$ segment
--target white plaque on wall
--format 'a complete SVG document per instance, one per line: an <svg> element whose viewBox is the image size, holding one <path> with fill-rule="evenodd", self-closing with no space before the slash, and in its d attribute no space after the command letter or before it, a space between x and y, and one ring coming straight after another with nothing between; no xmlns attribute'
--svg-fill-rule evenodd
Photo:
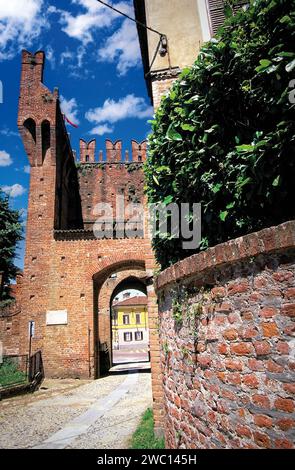
<svg viewBox="0 0 295 470"><path fill-rule="evenodd" d="M46 314L46 325L66 325L67 323L67 310L59 310L57 311L47 311Z"/></svg>

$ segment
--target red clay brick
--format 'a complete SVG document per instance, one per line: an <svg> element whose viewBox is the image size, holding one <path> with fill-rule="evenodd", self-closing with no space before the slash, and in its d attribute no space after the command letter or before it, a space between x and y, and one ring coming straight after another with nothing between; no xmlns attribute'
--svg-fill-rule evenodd
<svg viewBox="0 0 295 470"><path fill-rule="evenodd" d="M267 435L257 431L253 433L255 443L260 447L269 448L270 446L270 440L268 436Z"/></svg>
<svg viewBox="0 0 295 470"><path fill-rule="evenodd" d="M252 344L250 343L245 343L247 342L243 343L232 344L230 348L231 349L231 353L240 356L245 356L253 354L254 350Z"/></svg>
<svg viewBox="0 0 295 470"><path fill-rule="evenodd" d="M270 344L266 341L257 341L253 343L257 356L262 356L270 354L271 350Z"/></svg>
<svg viewBox="0 0 295 470"><path fill-rule="evenodd" d="M272 418L269 417L264 415L255 415L254 418L254 423L259 427L273 428L272 427Z"/></svg>
<svg viewBox="0 0 295 470"><path fill-rule="evenodd" d="M279 336L279 331L277 326L275 322L270 322L268 323L262 323L261 325L263 332L264 336L270 338L275 336Z"/></svg>
<svg viewBox="0 0 295 470"><path fill-rule="evenodd" d="M287 304L283 305L282 310L281 308L281 313L286 316L293 318L295 317L295 303L291 303L293 304Z"/></svg>
<svg viewBox="0 0 295 470"><path fill-rule="evenodd" d="M290 413L292 413L294 410L294 400L287 398L277 398L274 403L274 405L276 409Z"/></svg>

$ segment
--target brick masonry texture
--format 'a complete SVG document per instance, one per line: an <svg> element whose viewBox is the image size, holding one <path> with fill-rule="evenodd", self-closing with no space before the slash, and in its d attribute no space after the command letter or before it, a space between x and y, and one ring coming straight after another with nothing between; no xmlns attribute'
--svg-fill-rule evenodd
<svg viewBox="0 0 295 470"><path fill-rule="evenodd" d="M172 86L176 78L168 78L164 77L161 79L154 79L152 82L152 87L153 101L155 110L157 110L160 105L162 97L167 93L168 93Z"/></svg>
<svg viewBox="0 0 295 470"><path fill-rule="evenodd" d="M167 447L172 448L294 448L294 425L295 415L294 388L295 350L294 327L295 305L295 222L291 221L223 244L180 262L160 274L156 281L157 292L159 297L159 326L161 346L161 360L164 378L165 429Z"/></svg>
<svg viewBox="0 0 295 470"><path fill-rule="evenodd" d="M18 275L16 281L17 279L17 284L11 286L11 296L15 298L17 304L0 312L0 340L2 343L2 347L4 346L2 353L9 355L19 355L20 331L20 321L21 309L19 301L20 301L20 293L22 282L22 275Z"/></svg>
<svg viewBox="0 0 295 470"><path fill-rule="evenodd" d="M114 208L117 196L123 197L125 204L140 203L145 207L145 199L143 193L143 166L146 156L146 143L133 141L131 155L126 152L122 156L122 141L106 141L106 154L100 153L96 159L96 141L80 140L80 162L77 166L60 108L58 90L50 91L43 85L44 52L32 53L23 50L18 120L18 125L31 168L26 240L25 264L19 299L22 310L13 328L14 334L9 333L8 321L0 319L1 339L4 343L4 353L16 352L27 355L29 346L28 321L35 320L35 335L32 341L32 353L41 348L46 377L99 377L101 373L102 342L111 345L110 317L110 303L116 283L110 280L110 276L116 272L118 282L132 276L139 278L147 290L152 370L152 380L156 429L160 430L163 413L162 398L163 393L159 359L160 351L157 326L158 310L153 284L149 281L156 266L147 229L130 239L123 237L96 239L93 235L93 224L99 215L95 210L98 203L105 202ZM67 325L46 325L47 311L67 310ZM127 211L120 218L130 220Z"/></svg>

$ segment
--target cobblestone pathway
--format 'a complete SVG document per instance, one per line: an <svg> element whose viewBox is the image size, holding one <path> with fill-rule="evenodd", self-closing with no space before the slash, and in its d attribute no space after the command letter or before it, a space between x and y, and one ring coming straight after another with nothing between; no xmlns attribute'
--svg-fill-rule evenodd
<svg viewBox="0 0 295 470"><path fill-rule="evenodd" d="M94 381L60 380L49 380L44 382L41 388L36 394L0 401L0 448L79 448L116 449L127 448L131 437L138 424L143 413L152 404L150 372L143 364L130 364L123 366L116 366L110 376Z"/></svg>

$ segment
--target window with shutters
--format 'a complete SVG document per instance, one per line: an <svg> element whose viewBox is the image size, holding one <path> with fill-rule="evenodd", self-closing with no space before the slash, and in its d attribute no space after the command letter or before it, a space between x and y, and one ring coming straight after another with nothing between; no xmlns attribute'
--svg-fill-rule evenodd
<svg viewBox="0 0 295 470"><path fill-rule="evenodd" d="M139 331L138 331L136 332L135 333L135 341L142 341L143 339L143 332Z"/></svg>
<svg viewBox="0 0 295 470"><path fill-rule="evenodd" d="M131 342L132 340L132 333L130 332L125 332L124 335L124 342Z"/></svg>
<svg viewBox="0 0 295 470"><path fill-rule="evenodd" d="M130 320L129 315L123 315L123 323L124 325L128 325L130 324Z"/></svg>
<svg viewBox="0 0 295 470"><path fill-rule="evenodd" d="M212 35L216 34L216 33L220 26L224 23L225 19L224 9L225 5L225 0L207 0L207 4L210 22L211 31ZM234 7L235 12L242 7L249 5L249 1L243 0L239 0Z"/></svg>

